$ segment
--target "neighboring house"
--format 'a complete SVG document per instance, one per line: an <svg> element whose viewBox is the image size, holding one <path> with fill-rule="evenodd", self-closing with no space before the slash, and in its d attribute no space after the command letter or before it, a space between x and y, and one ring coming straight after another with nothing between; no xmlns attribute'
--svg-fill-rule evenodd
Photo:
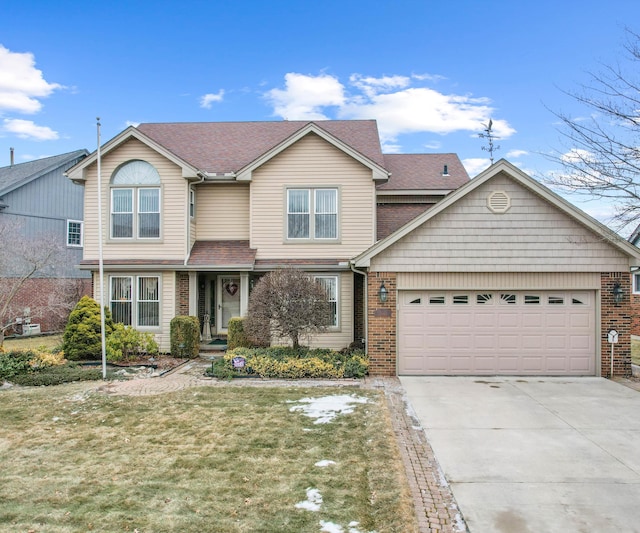
<svg viewBox="0 0 640 533"><path fill-rule="evenodd" d="M607 333L614 326L620 333L614 364L616 374L630 373L629 301L614 302L612 290L618 284L628 291L629 267L640 263L640 251L503 160L470 181L456 154L382 154L375 121L277 122L144 124L124 131L102 147L103 248L105 298L116 320L153 332L164 350L169 348L169 321L178 313L210 318L214 333L225 334L229 318L246 314L251 287L263 273L281 267L301 268L323 283L334 310L332 327L311 339L314 345L339 348L365 341L374 375L421 374L609 375ZM94 294L98 298L98 178L95 152L68 172L70 179L85 186L85 248L82 266L94 273Z"/></svg>
<svg viewBox="0 0 640 533"><path fill-rule="evenodd" d="M640 339L640 269L632 269L631 276L631 327L631 335ZM635 246L638 247L640 243L640 225L638 225L629 238L629 242Z"/></svg>
<svg viewBox="0 0 640 533"><path fill-rule="evenodd" d="M20 243L31 242L44 247L50 246L56 250L55 266L37 274L25 283L15 299L15 308L31 308L33 323L39 323L42 331L57 330L64 326L64 313L57 315L45 300L63 285L67 294L71 288L79 297L90 292L91 275L77 268L82 258L83 236L83 188L72 183L65 176L65 172L88 155L88 150L77 150L72 152L0 168L0 220L10 225L16 233L12 237L18 247ZM23 272L1 272L2 276L9 278ZM3 249L0 253L9 254L13 251Z"/></svg>

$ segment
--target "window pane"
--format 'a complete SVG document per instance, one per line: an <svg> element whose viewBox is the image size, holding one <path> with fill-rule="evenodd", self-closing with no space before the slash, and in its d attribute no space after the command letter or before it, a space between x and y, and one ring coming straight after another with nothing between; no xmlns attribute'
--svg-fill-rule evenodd
<svg viewBox="0 0 640 533"><path fill-rule="evenodd" d="M131 238L133 235L133 189L112 189L112 205L111 236L114 238Z"/></svg>
<svg viewBox="0 0 640 533"><path fill-rule="evenodd" d="M287 191L288 197L288 204L287 209L288 214L287 221L288 227L287 234L288 238L309 238L309 191L305 189L297 190L293 189Z"/></svg>
<svg viewBox="0 0 640 533"><path fill-rule="evenodd" d="M332 326L337 326L338 322L337 311L338 307L337 305L338 301L337 294L337 278L334 276L319 276L314 279L323 287L327 295L327 300L330 306L331 319L329 325Z"/></svg>
<svg viewBox="0 0 640 533"><path fill-rule="evenodd" d="M132 302L131 281L131 277L111 277L111 311L114 322L122 323L126 325L131 325L131 310Z"/></svg>
<svg viewBox="0 0 640 533"><path fill-rule="evenodd" d="M337 238L337 191L333 189L321 189L315 191L315 238L321 238L330 239Z"/></svg>
<svg viewBox="0 0 640 533"><path fill-rule="evenodd" d="M70 246L82 246L82 223L78 222L68 221L67 244Z"/></svg>
<svg viewBox="0 0 640 533"><path fill-rule="evenodd" d="M159 277L138 277L138 309L137 326L159 326Z"/></svg>
<svg viewBox="0 0 640 533"><path fill-rule="evenodd" d="M138 194L138 222L139 220L138 235L141 238L157 238L160 234L159 227L160 223L159 202L160 193L159 189L139 189Z"/></svg>
<svg viewBox="0 0 640 533"><path fill-rule="evenodd" d="M120 184L159 184L161 180L158 171L150 164L144 161L138 160L133 160L121 166L112 176L111 183L115 185Z"/></svg>

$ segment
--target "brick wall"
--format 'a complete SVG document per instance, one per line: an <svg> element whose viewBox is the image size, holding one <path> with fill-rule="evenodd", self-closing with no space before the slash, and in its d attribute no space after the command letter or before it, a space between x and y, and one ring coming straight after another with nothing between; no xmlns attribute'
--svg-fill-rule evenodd
<svg viewBox="0 0 640 533"><path fill-rule="evenodd" d="M31 278L26 281L13 299L7 319L14 319L18 316L22 316L24 308L29 307L31 311L31 324L40 324L41 332L51 332L62 331L66 325L69 312L82 296L87 295L92 296L92 280L87 278L72 278L66 279L44 278Z"/></svg>
<svg viewBox="0 0 640 533"><path fill-rule="evenodd" d="M619 342L614 345L613 370L613 375L627 377L631 375L631 355L630 346L631 324L631 307L629 295L630 291L630 277L628 273L623 272L601 273L601 376L606 377L611 377L611 345L608 341L608 334L611 329L615 329L619 335ZM623 292L623 300L620 304L615 304L612 292L616 283L619 283Z"/></svg>
<svg viewBox="0 0 640 533"><path fill-rule="evenodd" d="M175 311L176 315L189 315L189 274L186 272L176 272L176 306Z"/></svg>
<svg viewBox="0 0 640 533"><path fill-rule="evenodd" d="M368 353L370 361L369 373L373 376L396 376L396 298L397 294L396 273L373 272L369 274L367 291L368 301ZM381 304L378 293L382 281L388 292L387 302Z"/></svg>
<svg viewBox="0 0 640 533"><path fill-rule="evenodd" d="M361 340L365 338L364 315L365 311L364 308L365 304L364 299L365 282L364 284L365 276L354 273L354 342L360 344Z"/></svg>

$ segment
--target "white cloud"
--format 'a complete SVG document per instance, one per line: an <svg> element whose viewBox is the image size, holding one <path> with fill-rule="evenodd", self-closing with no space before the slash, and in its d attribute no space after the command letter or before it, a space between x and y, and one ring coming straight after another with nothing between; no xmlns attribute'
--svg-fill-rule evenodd
<svg viewBox="0 0 640 533"><path fill-rule="evenodd" d="M127 127L132 126L137 128L137 127L140 123L141 122L131 121L126 121L125 123L125 127Z"/></svg>
<svg viewBox="0 0 640 533"><path fill-rule="evenodd" d="M23 139L31 139L40 141L45 140L55 140L59 138L59 133L46 126L38 126L32 121L20 119L4 119L4 130L10 133L12 133Z"/></svg>
<svg viewBox="0 0 640 533"><path fill-rule="evenodd" d="M396 147L398 135L425 132L429 132L443 135L459 131L480 132L483 125L496 113L487 97L474 97L470 95L445 94L428 87L416 86L434 80L434 76L422 75L402 76L396 75L377 78L355 74L350 75L348 87L341 83L337 77L325 74L314 76L288 72L285 76L285 89L272 89L265 96L274 108L274 114L290 120L319 120L328 118L328 108L334 107L334 118L357 119L376 119L383 144ZM499 138L506 138L516 133L506 120L493 118L493 131Z"/></svg>
<svg viewBox="0 0 640 533"><path fill-rule="evenodd" d="M221 102L223 99L225 91L222 89L215 93L210 93L206 94L200 98L200 107L210 109L212 105L212 103L217 102Z"/></svg>
<svg viewBox="0 0 640 533"><path fill-rule="evenodd" d="M521 150L515 149L508 152L507 151L506 158L508 159L521 157L521 156L530 154L529 153L529 152L525 150Z"/></svg>
<svg viewBox="0 0 640 533"><path fill-rule="evenodd" d="M313 76L294 73L287 73L285 77L285 89L272 89L266 93L266 98L274 106L274 114L282 117L287 120L322 120L328 118L320 109L329 106L343 106L345 102L344 87L337 78L324 74Z"/></svg>
<svg viewBox="0 0 640 533"><path fill-rule="evenodd" d="M480 173L488 168L491 164L490 158L468 158L462 160L462 163L470 177L474 177Z"/></svg>
<svg viewBox="0 0 640 533"><path fill-rule="evenodd" d="M48 97L54 90L63 88L61 84L47 82L43 77L42 71L35 68L35 62L33 54L12 52L0 44L0 71L2 75L0 79L0 111L9 111L32 114L37 112L41 109L42 105L38 98Z"/></svg>

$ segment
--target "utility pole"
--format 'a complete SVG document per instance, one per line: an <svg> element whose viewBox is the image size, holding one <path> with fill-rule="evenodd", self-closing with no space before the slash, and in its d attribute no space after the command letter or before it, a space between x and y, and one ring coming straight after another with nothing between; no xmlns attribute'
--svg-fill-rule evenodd
<svg viewBox="0 0 640 533"><path fill-rule="evenodd" d="M500 137L495 136L492 129L492 119L490 119L487 125L482 124L484 128L484 133L478 134L478 137L488 140L488 146L481 146L482 150L488 151L490 155L490 159L492 166L494 162L493 152L500 149L500 145L494 146L494 140L498 140Z"/></svg>

